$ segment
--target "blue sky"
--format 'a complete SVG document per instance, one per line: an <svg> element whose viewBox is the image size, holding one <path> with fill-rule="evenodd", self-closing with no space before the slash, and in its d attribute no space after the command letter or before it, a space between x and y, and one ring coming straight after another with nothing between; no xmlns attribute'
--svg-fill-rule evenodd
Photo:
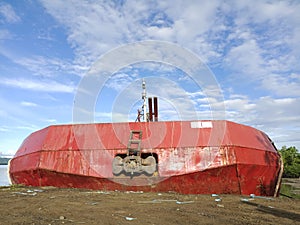
<svg viewBox="0 0 300 225"><path fill-rule="evenodd" d="M126 121L135 119L136 109L140 107L141 79L145 77L149 96L157 95L160 100L160 116L162 120L181 119L226 119L255 127L267 133L279 148L284 145L300 147L300 13L300 1L259 1L254 4L251 0L233 1L212 0L206 1L121 1L43 0L39 1L29 0L0 0L0 152L13 154L28 135L37 130L52 124L64 124L73 123L74 104L80 83L99 59L108 52L130 43L151 40L173 43L199 56L209 69L216 80L223 95L225 111L212 117L211 109L213 104L221 104L218 99L206 95L202 87L198 85L183 71L175 66L157 62L139 62L125 67L111 75L97 95L94 110L94 122ZM128 100L130 104L120 107Z"/></svg>

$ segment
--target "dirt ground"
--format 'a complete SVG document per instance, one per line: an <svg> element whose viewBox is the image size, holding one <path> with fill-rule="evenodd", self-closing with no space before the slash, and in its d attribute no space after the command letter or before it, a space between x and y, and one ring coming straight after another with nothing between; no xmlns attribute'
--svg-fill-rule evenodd
<svg viewBox="0 0 300 225"><path fill-rule="evenodd" d="M0 224L95 224L128 224L132 225L141 224L161 225L176 224L292 224L300 224L300 200L282 197L276 198L265 199L247 196L221 195L217 196L207 195L183 195L175 193L153 193L131 192L121 192L115 191L109 192L71 189L45 188L14 187L0 187L0 194L1 203L0 208Z"/></svg>

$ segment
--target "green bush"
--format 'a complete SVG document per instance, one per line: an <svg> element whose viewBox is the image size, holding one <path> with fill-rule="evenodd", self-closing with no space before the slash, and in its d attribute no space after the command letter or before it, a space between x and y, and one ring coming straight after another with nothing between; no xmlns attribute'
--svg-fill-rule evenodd
<svg viewBox="0 0 300 225"><path fill-rule="evenodd" d="M284 165L284 170L283 177L290 178L296 178L300 177L300 154L296 148L297 147L291 147L287 148L286 146L283 146L279 152L281 154Z"/></svg>
<svg viewBox="0 0 300 225"><path fill-rule="evenodd" d="M0 165L7 165L9 160L8 158L4 158L0 157Z"/></svg>

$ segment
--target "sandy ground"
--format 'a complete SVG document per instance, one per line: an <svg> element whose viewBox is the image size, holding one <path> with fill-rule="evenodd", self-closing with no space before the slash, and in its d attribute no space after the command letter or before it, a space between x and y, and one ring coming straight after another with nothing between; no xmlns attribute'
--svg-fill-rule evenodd
<svg viewBox="0 0 300 225"><path fill-rule="evenodd" d="M70 189L46 188L10 187L1 187L0 192L1 205L0 208L0 224L102 224L129 224L133 225L140 224L162 225L175 224L300 224L300 200L285 198L281 197L273 199L250 198L250 196L221 195L217 196L207 195L183 195L175 193L152 193L130 192L110 192Z"/></svg>

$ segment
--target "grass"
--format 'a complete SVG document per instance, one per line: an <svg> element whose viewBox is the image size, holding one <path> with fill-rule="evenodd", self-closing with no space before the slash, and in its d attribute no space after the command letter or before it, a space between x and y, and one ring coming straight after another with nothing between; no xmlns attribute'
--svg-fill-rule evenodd
<svg viewBox="0 0 300 225"><path fill-rule="evenodd" d="M300 193L300 189L293 187L292 185L286 184L282 183L284 184L281 184L280 193L281 196L293 198L298 199L300 199L300 194L297 193Z"/></svg>

